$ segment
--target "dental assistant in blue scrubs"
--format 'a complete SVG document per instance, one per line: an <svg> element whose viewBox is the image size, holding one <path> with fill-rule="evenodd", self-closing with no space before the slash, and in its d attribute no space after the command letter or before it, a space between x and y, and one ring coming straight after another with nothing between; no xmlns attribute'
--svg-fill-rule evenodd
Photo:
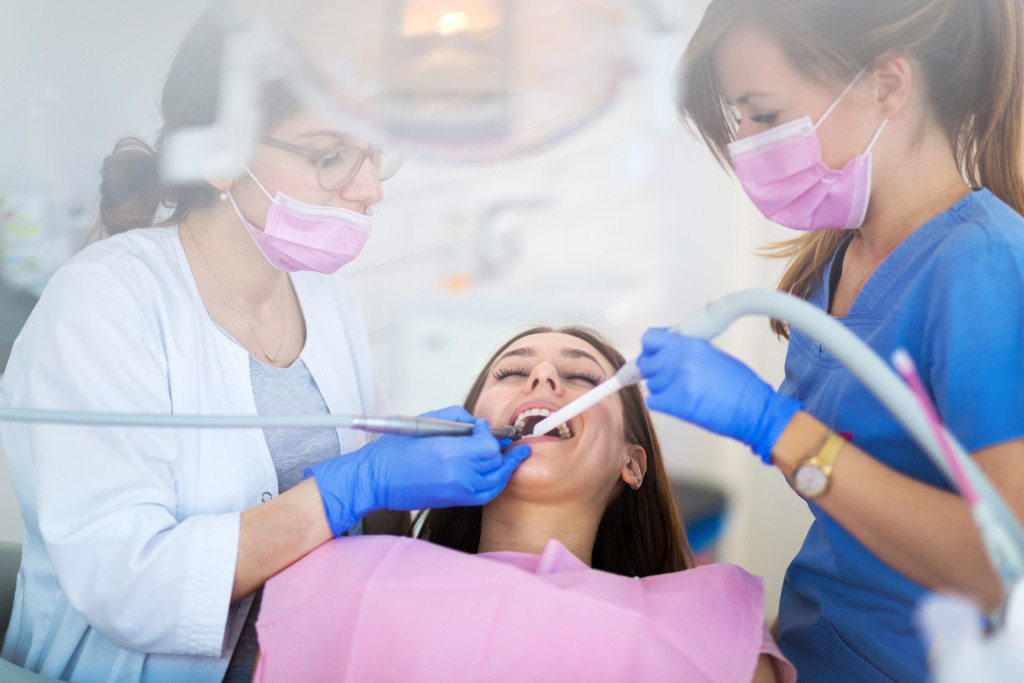
<svg viewBox="0 0 1024 683"><path fill-rule="evenodd" d="M782 249L791 260L779 286L832 315L886 360L899 346L908 349L945 423L1020 518L1024 518L1024 135L1024 34L1024 10L1019 0L713 0L682 58L681 112L769 219L806 233ZM925 680L926 652L912 619L913 609L930 590L968 595L985 610L997 606L1003 597L966 504L887 411L838 360L809 338L776 322L774 329L789 338L785 380L777 393L737 360L701 340L649 330L639 364L648 380L650 406L746 443L764 462L778 466L815 515L804 544L787 571L779 609L778 642L803 681Z"/></svg>

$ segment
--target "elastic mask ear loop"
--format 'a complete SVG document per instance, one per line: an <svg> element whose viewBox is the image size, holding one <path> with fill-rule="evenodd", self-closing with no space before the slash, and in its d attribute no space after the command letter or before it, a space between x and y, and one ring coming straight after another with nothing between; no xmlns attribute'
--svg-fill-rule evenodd
<svg viewBox="0 0 1024 683"><path fill-rule="evenodd" d="M868 155L871 151L876 142L880 136L888 121L888 119L883 119L879 127L871 140L868 145L863 154L864 156Z"/></svg>
<svg viewBox="0 0 1024 683"><path fill-rule="evenodd" d="M234 197L229 189L225 189L224 193L231 202L231 206L242 221L243 225L249 226L249 222L243 214L238 204L234 203ZM256 176L250 171L248 166L244 166L246 171L260 189L262 189L264 194L271 204L276 204L270 196L270 194Z"/></svg>
<svg viewBox="0 0 1024 683"><path fill-rule="evenodd" d="M238 217L260 252L267 261L276 269L280 270L267 255L262 246L257 238L256 231L263 233L264 231L251 224L243 215L237 205L229 189L224 191ZM266 195L266 190L246 167L246 170L254 179Z"/></svg>
<svg viewBox="0 0 1024 683"><path fill-rule="evenodd" d="M252 172L248 167L244 167L245 170L252 179L257 185L264 193L267 198L273 203L276 203L269 193L258 179Z"/></svg>
<svg viewBox="0 0 1024 683"><path fill-rule="evenodd" d="M242 221L244 225L248 223L240 211L230 191L231 190L226 190L225 193L233 208L236 214Z"/></svg>
<svg viewBox="0 0 1024 683"><path fill-rule="evenodd" d="M243 224L248 224L248 222L244 217L237 205L230 190L225 190L226 195L233 207L237 215L243 222ZM265 188L247 166L244 169L265 195L272 203L276 203L271 197Z"/></svg>
<svg viewBox="0 0 1024 683"><path fill-rule="evenodd" d="M858 81L865 71L866 67L860 70L855 77L846 87L812 127L812 132L815 131L828 116L838 105Z"/></svg>

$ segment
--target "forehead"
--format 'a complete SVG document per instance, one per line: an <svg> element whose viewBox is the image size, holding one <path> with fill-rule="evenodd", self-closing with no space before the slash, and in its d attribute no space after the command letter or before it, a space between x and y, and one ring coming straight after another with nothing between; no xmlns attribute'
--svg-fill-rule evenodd
<svg viewBox="0 0 1024 683"><path fill-rule="evenodd" d="M799 75L783 50L770 34L753 22L746 20L739 20L724 33L712 52L712 63L723 94L732 104L740 104L739 100L750 94L770 92Z"/></svg>
<svg viewBox="0 0 1024 683"><path fill-rule="evenodd" d="M321 141L346 140L346 136L331 119L311 109L304 108L281 121L267 132L270 136L285 140L301 142L302 140Z"/></svg>
<svg viewBox="0 0 1024 683"><path fill-rule="evenodd" d="M591 362L588 358L594 358L604 371L610 374L615 371L612 364L593 346L587 342L572 335L561 333L539 333L523 337L510 344L499 356L499 361L511 352L530 350L530 355L515 353L512 357L524 360L534 359L538 361L547 361L560 357L581 359L581 362Z"/></svg>

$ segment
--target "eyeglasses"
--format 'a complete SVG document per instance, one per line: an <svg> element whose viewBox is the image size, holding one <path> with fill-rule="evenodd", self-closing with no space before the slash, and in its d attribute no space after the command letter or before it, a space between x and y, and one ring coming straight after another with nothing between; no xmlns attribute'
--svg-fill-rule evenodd
<svg viewBox="0 0 1024 683"><path fill-rule="evenodd" d="M340 189L350 182L356 175L366 159L371 160L378 179L382 181L389 179L398 171L404 160L404 154L387 152L375 147L362 148L350 146L339 146L319 151L315 151L264 136L263 142L268 145L307 157L316 163L318 184L323 190L334 191Z"/></svg>

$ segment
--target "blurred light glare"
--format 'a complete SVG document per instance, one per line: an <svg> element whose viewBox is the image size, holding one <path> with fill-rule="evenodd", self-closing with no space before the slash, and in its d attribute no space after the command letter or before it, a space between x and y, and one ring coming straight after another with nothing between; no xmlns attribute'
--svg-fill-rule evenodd
<svg viewBox="0 0 1024 683"><path fill-rule="evenodd" d="M466 30L469 26L468 15L464 12L447 12L441 16L438 25L438 30L441 35L449 35L457 32Z"/></svg>
<svg viewBox="0 0 1024 683"><path fill-rule="evenodd" d="M401 12L402 33L408 36L427 33L436 33L447 35L461 31L472 30L476 31L490 29L500 26L505 19L504 10L505 0L406 0L397 4L402 5Z"/></svg>

